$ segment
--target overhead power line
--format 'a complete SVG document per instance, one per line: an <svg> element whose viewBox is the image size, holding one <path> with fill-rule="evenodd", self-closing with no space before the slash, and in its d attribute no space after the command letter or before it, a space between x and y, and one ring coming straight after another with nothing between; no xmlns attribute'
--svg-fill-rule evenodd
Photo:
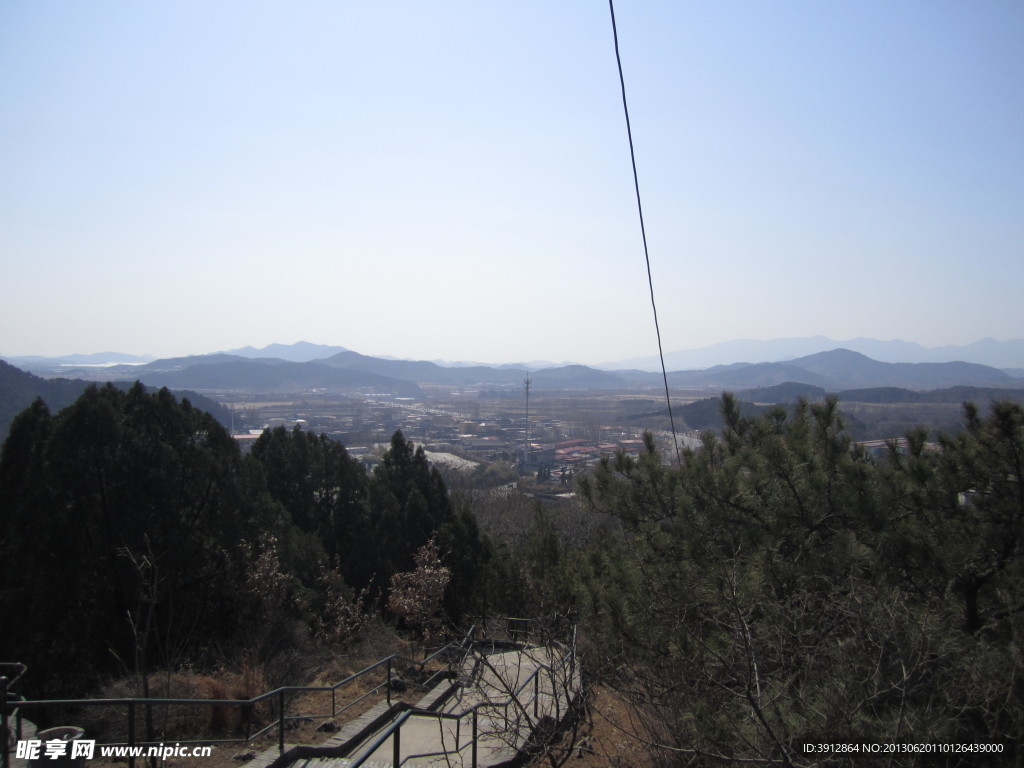
<svg viewBox="0 0 1024 768"><path fill-rule="evenodd" d="M645 258L650 295L656 333L659 357L663 379L666 399L677 461L681 466L681 456L671 403L659 324L644 220L635 154L628 108L614 9L613 0L609 0L609 4L615 51L622 96L622 101L626 124L635 191Z"/></svg>

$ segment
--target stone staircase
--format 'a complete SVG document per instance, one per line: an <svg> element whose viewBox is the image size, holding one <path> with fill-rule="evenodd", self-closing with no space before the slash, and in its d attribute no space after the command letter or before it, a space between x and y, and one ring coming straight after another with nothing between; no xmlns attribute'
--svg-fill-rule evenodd
<svg viewBox="0 0 1024 768"><path fill-rule="evenodd" d="M277 749L268 750L247 765L253 768L349 768L358 764L367 768L394 768L394 734L385 735L404 715L399 732L400 765L410 768L488 768L516 763L539 731L546 731L569 715L582 690L580 671L574 659L564 664L565 649L536 646L466 656L456 681L444 681L425 695L409 712L408 706L380 704L346 725L325 742L317 745L289 745L281 755ZM476 710L476 739L473 733L473 711Z"/></svg>

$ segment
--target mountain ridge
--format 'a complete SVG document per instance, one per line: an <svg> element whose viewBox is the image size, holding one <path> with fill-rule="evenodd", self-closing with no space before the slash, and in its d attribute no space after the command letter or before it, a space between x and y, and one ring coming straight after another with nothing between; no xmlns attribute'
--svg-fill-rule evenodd
<svg viewBox="0 0 1024 768"><path fill-rule="evenodd" d="M102 370L109 378L138 378L150 384L180 388L245 390L298 391L320 388L348 390L365 389L409 395L417 393L421 386L521 386L526 372L522 369L490 366L445 367L433 362L385 359L346 350L318 361L297 362L271 357L245 357L224 353L158 360L144 365L116 366ZM890 363L876 360L853 350L839 348L786 361L722 365L703 370L675 371L668 374L670 386L743 390L793 382L837 391L854 388L895 387L924 390L956 386L974 386L1012 388L1024 382L990 366L956 361L943 363ZM610 371L574 364L531 371L530 376L536 389L616 389L657 387L662 383L660 374L635 369Z"/></svg>
<svg viewBox="0 0 1024 768"><path fill-rule="evenodd" d="M666 366L669 371L702 370L724 365L786 362L820 352L843 348L858 352L880 362L900 363L941 362L962 362L982 364L997 368L1024 372L1024 339L997 340L987 337L962 346L950 345L928 348L917 343L895 339L886 341L863 337L841 341L820 335L762 340L735 339L699 348L684 349L666 353ZM260 348L249 346L200 355L160 359L185 359L222 354L251 359L273 358L295 362L312 362L354 350L341 346L298 341L292 344L273 343ZM112 363L147 364L158 359L151 355L135 355L117 352L101 352L50 357L37 355L0 357L15 365L29 369L44 369L53 374L62 366L108 365ZM531 371L575 365L575 361L554 362L538 360L489 364L469 361L419 360L382 355L372 355L377 359L399 362L429 362L444 368L508 368ZM660 362L656 354L589 365L596 370L660 372Z"/></svg>
<svg viewBox="0 0 1024 768"><path fill-rule="evenodd" d="M89 384L109 380L121 387L138 380L148 387L165 386L177 392L190 391L189 398L207 400L202 392L229 392L295 394L314 392L350 395L419 397L428 390L479 389L482 396L497 391L511 395L522 391L525 369L505 367L475 366L447 368L431 361L408 361L377 358L346 350L321 361L295 362L273 357L248 357L224 353L157 360L145 365L126 365L95 369L93 380L39 377L0 360L0 434L4 434L13 416L41 395L55 411L69 403ZM728 390L748 399L792 401L796 397L830 392L871 403L944 402L948 400L1024 398L1024 380L992 367L970 363L888 363L872 359L862 353L840 348L781 362L721 364L705 370L675 371L667 375L672 389L706 392L709 397ZM643 390L660 391L664 384L660 373L635 370L604 371L573 363L529 372L534 392L616 392Z"/></svg>
<svg viewBox="0 0 1024 768"><path fill-rule="evenodd" d="M897 339L885 341L861 337L847 340L836 340L820 335L804 337L777 338L767 340L737 339L699 348L679 350L665 354L666 367L670 370L701 369L743 361L754 364L762 362L782 362L837 348L843 348L862 353L880 362L902 363L947 362L971 362L998 368L1024 368L1024 339L1012 339L1001 341L987 337L963 346L948 345L932 348ZM599 363L593 367L603 370L616 370L624 368L635 368L643 370L660 370L660 362L655 355Z"/></svg>
<svg viewBox="0 0 1024 768"><path fill-rule="evenodd" d="M421 386L498 386L502 388L521 386L528 370L511 364L446 366L434 361L399 359L366 355L341 347L298 342L292 345L279 345L156 360L145 364L114 365L93 371L92 378L115 379L138 378L155 385L201 389L299 391L320 388L415 394ZM672 370L668 375L670 386L741 390L768 387L790 382L838 391L854 388L899 387L924 390L955 386L1012 387L1024 385L1024 381L994 367L966 361L928 362L886 362L848 348L839 347L792 358L761 362L732 362L702 369ZM662 383L660 373L634 368L609 370L575 363L530 370L529 375L537 389L613 389L659 387ZM289 358L302 358L333 351L328 357L298 361ZM788 341L822 343L825 336ZM51 377L62 375L67 369L50 368ZM286 357L266 354L278 350ZM982 344L1006 344L982 340Z"/></svg>

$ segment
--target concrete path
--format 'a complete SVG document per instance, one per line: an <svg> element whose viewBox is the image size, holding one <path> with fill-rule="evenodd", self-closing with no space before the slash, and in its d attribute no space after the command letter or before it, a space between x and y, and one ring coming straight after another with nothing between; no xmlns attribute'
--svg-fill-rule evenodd
<svg viewBox="0 0 1024 768"><path fill-rule="evenodd" d="M462 718L444 718L417 714L408 717L399 731L400 764L409 768L462 768L499 766L514 759L539 726L543 729L563 719L581 689L579 665L560 663L565 649L534 647L486 655L472 654L467 656L459 675L464 684L438 711ZM345 758L311 758L298 761L293 768L349 768L365 755L386 728L382 728L367 738ZM392 735L375 748L363 764L368 768L393 768L394 740ZM473 708L476 712L477 737L474 761Z"/></svg>
<svg viewBox="0 0 1024 768"><path fill-rule="evenodd" d="M15 731L16 723L12 717L10 724L11 734L11 751L9 759L11 768L28 768L30 761L24 758L20 758L16 757L16 745L17 741ZM23 718L21 740L30 740L38 738L36 725L32 722Z"/></svg>

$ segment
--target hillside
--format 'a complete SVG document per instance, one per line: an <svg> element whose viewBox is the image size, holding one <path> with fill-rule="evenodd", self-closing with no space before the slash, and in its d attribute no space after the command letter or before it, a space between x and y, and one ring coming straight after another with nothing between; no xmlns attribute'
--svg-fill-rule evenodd
<svg viewBox="0 0 1024 768"><path fill-rule="evenodd" d="M997 369L978 364L959 362L933 363L887 363L874 360L860 353L844 349L837 349L811 355L792 361L791 364L811 374L819 376L831 386L847 389L857 387L901 387L915 389L932 389L959 385L1009 387L1016 383L1009 375Z"/></svg>
<svg viewBox="0 0 1024 768"><path fill-rule="evenodd" d="M178 370L146 370L138 374L148 384L171 387L250 392L298 392L318 388L342 389L347 390L366 389L400 395L414 395L420 388L411 381L349 369L340 369L319 363L295 363L278 360L231 360L213 363L206 362L189 365Z"/></svg>
<svg viewBox="0 0 1024 768"><path fill-rule="evenodd" d="M37 397L42 397L53 412L73 403L89 383L85 381L70 379L45 379L24 371L0 359L0 439L5 438L11 423L17 414L32 404Z"/></svg>
<svg viewBox="0 0 1024 768"><path fill-rule="evenodd" d="M92 382L78 379L45 379L22 370L0 359L0 444L6 438L12 421L22 411L27 408L38 398L42 398L52 413L56 413L74 402ZM198 393L186 390L175 391L176 396L187 398L194 406L211 414L221 423L226 425L230 423L230 414L223 406ZM117 385L122 388L129 386L130 382L122 381Z"/></svg>

